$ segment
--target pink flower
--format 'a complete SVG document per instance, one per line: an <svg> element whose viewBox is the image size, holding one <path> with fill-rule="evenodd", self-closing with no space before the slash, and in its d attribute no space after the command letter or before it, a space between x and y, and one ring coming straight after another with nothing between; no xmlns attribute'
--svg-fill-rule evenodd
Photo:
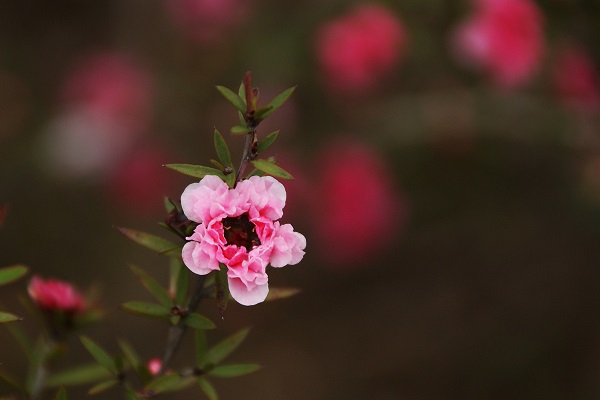
<svg viewBox="0 0 600 400"><path fill-rule="evenodd" d="M286 199L286 193L283 185L273 178L254 176L237 184L236 189L231 189L218 177L208 175L199 182L189 185L184 191L181 197L182 210L189 219L199 224L183 248L182 255L184 263L194 273L204 275L219 269L219 263L226 265L230 293L235 300L243 305L253 305L264 301L268 292L268 279L266 268L269 263L276 268L296 264L303 258L306 241L304 236L294 231L290 224L281 225L277 220L282 217Z"/></svg>
<svg viewBox="0 0 600 400"><path fill-rule="evenodd" d="M317 60L327 83L332 89L349 93L368 91L378 84L383 75L387 74L392 70L402 57L406 46L406 35L403 25L389 10L382 6L371 4L360 6L337 19L329 22L320 28L317 34Z"/></svg>
<svg viewBox="0 0 600 400"><path fill-rule="evenodd" d="M28 288L28 292L33 301L41 308L45 310L52 311L79 312L85 310L85 302L83 297L75 287L70 283L54 279L49 279L45 280L35 275L31 280Z"/></svg>
<svg viewBox="0 0 600 400"><path fill-rule="evenodd" d="M153 358L148 361L147 366L148 369L151 375L155 376L159 373L162 367L162 361L158 358Z"/></svg>
<svg viewBox="0 0 600 400"><path fill-rule="evenodd" d="M503 87L512 88L527 82L539 66L544 51L543 18L538 6L532 0L473 0L475 9L473 14L459 26L453 38L453 46L456 53L463 61L487 72L496 83Z"/></svg>
<svg viewBox="0 0 600 400"><path fill-rule="evenodd" d="M316 190L315 214L316 232L323 257L328 263L339 266L346 266L363 262L396 241L405 223L407 206L406 202L396 189L388 168L379 156L367 147L359 143L338 141L330 144L323 149L317 163L319 174L319 180Z"/></svg>
<svg viewBox="0 0 600 400"><path fill-rule="evenodd" d="M569 46L564 46L559 50L556 62L553 71L553 83L560 97L565 103L584 108L595 107L600 103L600 83L597 71L593 62L588 55L582 48L573 45Z"/></svg>
<svg viewBox="0 0 600 400"><path fill-rule="evenodd" d="M198 42L209 44L222 39L225 33L239 24L247 12L249 2L246 0L166 0L167 10L179 28L187 34L189 38Z"/></svg>

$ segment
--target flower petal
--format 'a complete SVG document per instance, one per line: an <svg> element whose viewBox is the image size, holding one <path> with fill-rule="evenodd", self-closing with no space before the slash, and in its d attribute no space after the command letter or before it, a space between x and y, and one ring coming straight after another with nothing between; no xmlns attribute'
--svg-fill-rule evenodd
<svg viewBox="0 0 600 400"><path fill-rule="evenodd" d="M255 305L264 301L269 291L268 283L260 285L254 285L252 289L248 289L248 288L241 279L234 277L229 277L228 280L229 288L231 296L240 304L247 306Z"/></svg>

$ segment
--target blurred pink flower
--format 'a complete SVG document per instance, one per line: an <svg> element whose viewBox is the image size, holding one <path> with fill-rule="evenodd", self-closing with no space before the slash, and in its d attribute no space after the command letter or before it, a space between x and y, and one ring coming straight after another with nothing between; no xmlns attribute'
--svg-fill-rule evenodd
<svg viewBox="0 0 600 400"><path fill-rule="evenodd" d="M148 369L151 375L156 375L160 372L162 365L162 361L158 358L153 358L148 361L147 366Z"/></svg>
<svg viewBox="0 0 600 400"><path fill-rule="evenodd" d="M162 166L170 159L164 151L154 147L146 147L132 151L115 169L107 179L108 193L113 201L130 212L138 214L148 214L163 208L163 203L160 199L168 194L173 185L175 177Z"/></svg>
<svg viewBox="0 0 600 400"><path fill-rule="evenodd" d="M600 90L598 74L594 64L586 52L580 47L573 45L563 45L558 52L552 75L554 85L558 94L563 101L567 104L583 108L592 108L597 106L600 102Z"/></svg>
<svg viewBox="0 0 600 400"><path fill-rule="evenodd" d="M346 266L363 262L383 249L398 240L406 219L407 207L406 201L399 193L395 186L391 175L382 158L366 146L356 142L339 141L328 144L321 152L316 165L319 175L315 199L315 228L322 255L326 262L339 266Z"/></svg>
<svg viewBox="0 0 600 400"><path fill-rule="evenodd" d="M386 75L394 68L405 53L407 41L404 27L397 17L385 7L373 4L365 4L358 7L344 15L323 25L317 32L316 52L317 60L322 71L327 85L336 91L348 93L361 93L373 88L381 81L382 75Z"/></svg>
<svg viewBox="0 0 600 400"><path fill-rule="evenodd" d="M254 176L237 184L236 189L231 189L218 177L209 175L187 187L181 197L182 208L187 218L199 224L183 248L182 255L184 263L194 273L204 275L219 269L219 263L226 265L230 293L237 302L243 305L253 305L264 301L268 293L268 279L266 268L269 263L276 268L296 264L303 258L306 241L304 236L294 231L290 224L281 225L277 220L282 217L286 199L286 193L283 185L273 178Z"/></svg>
<svg viewBox="0 0 600 400"><path fill-rule="evenodd" d="M178 27L191 39L201 43L210 44L222 40L225 34L241 22L246 14L248 10L249 1L245 0L166 0L167 10Z"/></svg>
<svg viewBox="0 0 600 400"><path fill-rule="evenodd" d="M31 280L28 288L28 292L33 301L42 309L50 311L79 312L85 310L85 305L84 298L74 286L70 283L54 279L49 279L45 280L35 275Z"/></svg>
<svg viewBox="0 0 600 400"><path fill-rule="evenodd" d="M130 134L137 133L147 125L151 111L152 86L150 78L147 73L122 54L106 52L107 53L97 53L84 57L76 62L71 73L63 86L62 95L67 104L75 108L83 108L115 122L124 127Z"/></svg>
<svg viewBox="0 0 600 400"><path fill-rule="evenodd" d="M130 151L138 137L148 128L151 117L152 88L149 76L129 60L126 56L116 53L95 53L77 61L62 88L62 108L46 129L43 143L48 163L47 170L68 178L100 176L105 174Z"/></svg>
<svg viewBox="0 0 600 400"><path fill-rule="evenodd" d="M453 38L453 48L461 61L474 66L487 72L498 85L507 88L513 88L523 84L530 79L540 65L544 50L543 17L537 5L531 0L473 0L475 9L472 15L458 27Z"/></svg>

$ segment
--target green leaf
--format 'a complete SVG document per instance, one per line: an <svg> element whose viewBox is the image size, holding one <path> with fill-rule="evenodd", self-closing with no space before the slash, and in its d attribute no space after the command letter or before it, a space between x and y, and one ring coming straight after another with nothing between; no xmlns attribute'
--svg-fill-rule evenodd
<svg viewBox="0 0 600 400"><path fill-rule="evenodd" d="M297 288L270 287L269 292L265 300L266 301L270 301L282 299L286 298L291 297L301 292L301 290Z"/></svg>
<svg viewBox="0 0 600 400"><path fill-rule="evenodd" d="M208 372L209 375L216 377L222 378L226 378L235 377L248 374L257 371L261 367L257 364L232 364L230 365L223 365L217 366Z"/></svg>
<svg viewBox="0 0 600 400"><path fill-rule="evenodd" d="M143 270L133 265L130 265L130 268L135 275L140 279L143 285L153 296L158 302L164 306L169 307L173 306L173 302L166 289L165 289L152 277Z"/></svg>
<svg viewBox="0 0 600 400"><path fill-rule="evenodd" d="M23 387L20 386L19 379L18 379L12 375L3 370L0 370L0 380L1 380L19 390L19 391L23 391Z"/></svg>
<svg viewBox="0 0 600 400"><path fill-rule="evenodd" d="M225 168L221 163L216 160L212 159L210 159L210 163L214 165L218 170L223 171Z"/></svg>
<svg viewBox="0 0 600 400"><path fill-rule="evenodd" d="M144 392L147 393L158 394L174 389L180 385L182 380L181 376L177 374L170 375L164 375L157 378L144 387Z"/></svg>
<svg viewBox="0 0 600 400"><path fill-rule="evenodd" d="M137 353L129 343L123 340L119 340L118 342L122 352L124 356L127 361L136 371L143 381L149 380L151 376L146 366L141 360Z"/></svg>
<svg viewBox="0 0 600 400"><path fill-rule="evenodd" d="M88 395L93 395L98 394L107 390L113 387L119 383L119 381L115 379L113 379L108 381L102 382L94 386L88 390Z"/></svg>
<svg viewBox="0 0 600 400"><path fill-rule="evenodd" d="M170 308L158 304L136 301L131 301L122 304L122 308L126 311L135 314L157 318L164 318L168 319L170 316Z"/></svg>
<svg viewBox="0 0 600 400"><path fill-rule="evenodd" d="M203 392L207 397L210 400L218 400L218 396L216 390L212 384L206 379L203 377L199 377L198 376L197 381L200 387Z"/></svg>
<svg viewBox="0 0 600 400"><path fill-rule="evenodd" d="M247 175L248 178L252 176L264 176L265 174L264 172L259 170L255 168Z"/></svg>
<svg viewBox="0 0 600 400"><path fill-rule="evenodd" d="M228 88L223 86L216 86L216 89L237 109L244 114L246 111L246 105L242 98L236 94Z"/></svg>
<svg viewBox="0 0 600 400"><path fill-rule="evenodd" d="M233 164L231 159L231 155L228 146L223 137L221 133L215 128L214 133L214 143L215 149L219 158L221 162L225 167L229 167L233 168Z"/></svg>
<svg viewBox="0 0 600 400"><path fill-rule="evenodd" d="M181 251L174 249L180 247L180 246L160 237L147 233L127 228L120 227L116 227L117 230L126 237L140 245L145 247L158 253L173 257L176 256L181 256Z"/></svg>
<svg viewBox="0 0 600 400"><path fill-rule="evenodd" d="M17 321L22 320L22 318L13 314L5 312L0 312L0 323L4 323Z"/></svg>
<svg viewBox="0 0 600 400"><path fill-rule="evenodd" d="M207 352L207 344L206 335L203 330L195 330L195 347L196 365L200 366L204 364L204 360Z"/></svg>
<svg viewBox="0 0 600 400"><path fill-rule="evenodd" d="M32 352L32 356L28 365L28 368L25 380L25 385L27 393L38 393L42 389L43 379L42 375L44 369L43 367L48 358L49 353L53 350L51 348L52 344L48 343L43 336L40 335L37 340Z"/></svg>
<svg viewBox="0 0 600 400"><path fill-rule="evenodd" d="M175 303L180 306L183 306L187 297L189 288L189 276L188 269L182 265L182 261L179 259L173 259L171 262L172 276L176 277L175 278Z"/></svg>
<svg viewBox="0 0 600 400"><path fill-rule="evenodd" d="M92 340L85 336L81 336L80 339L82 343L95 360L108 371L114 374L118 373L115 363L113 359L108 353Z"/></svg>
<svg viewBox="0 0 600 400"><path fill-rule="evenodd" d="M245 105L246 103L246 95L244 82L242 81L238 90L238 96L241 98Z"/></svg>
<svg viewBox="0 0 600 400"><path fill-rule="evenodd" d="M204 330L209 329L213 329L216 327L214 323L207 318L197 313L188 313L183 319L183 323L188 326L194 329Z"/></svg>
<svg viewBox="0 0 600 400"><path fill-rule="evenodd" d="M26 356L28 360L31 360L33 356L32 352L33 350L33 346L29 337L28 337L21 324L6 324L4 326L15 340L20 348Z"/></svg>
<svg viewBox="0 0 600 400"><path fill-rule="evenodd" d="M54 375L49 376L45 383L47 387L69 386L76 385L87 384L110 378L113 375L101 365L94 363L92 364L87 364L53 374Z"/></svg>
<svg viewBox="0 0 600 400"><path fill-rule="evenodd" d="M254 167L270 175L281 178L286 179L293 179L293 176L283 169L275 164L262 159L258 159L254 160L250 160Z"/></svg>
<svg viewBox="0 0 600 400"><path fill-rule="evenodd" d="M264 120L266 118L283 104L291 95L295 91L296 85L287 89L278 95L270 102L263 108L268 110L262 113L261 120Z"/></svg>
<svg viewBox="0 0 600 400"><path fill-rule="evenodd" d="M22 265L16 265L8 267L0 268L0 286L7 284L16 280L20 278L26 274L28 270L26 266Z"/></svg>
<svg viewBox="0 0 600 400"><path fill-rule="evenodd" d="M177 208L170 198L166 197L164 197L163 200L166 212L168 214L177 210Z"/></svg>
<svg viewBox="0 0 600 400"><path fill-rule="evenodd" d="M185 164L166 164L165 167L181 173L186 175L198 178L202 178L208 175L214 175L224 180L225 178L224 174L221 171L214 168L199 165Z"/></svg>
<svg viewBox="0 0 600 400"><path fill-rule="evenodd" d="M209 350L206 355L204 364L200 366L202 368L210 364L215 365L219 363L233 352L245 339L249 332L249 328L246 328L232 335L220 342Z"/></svg>
<svg viewBox="0 0 600 400"><path fill-rule="evenodd" d="M235 173L231 173L227 175L226 176L226 182L229 187L229 188L233 188L234 182L235 184L235 179L236 175Z"/></svg>
<svg viewBox="0 0 600 400"><path fill-rule="evenodd" d="M138 397L137 393L131 388L130 387L126 387L125 390L126 400L137 400L141 397Z"/></svg>
<svg viewBox="0 0 600 400"><path fill-rule="evenodd" d="M245 134L251 131L252 130L245 125L235 125L230 129L230 133L234 134L235 135L240 135Z"/></svg>
<svg viewBox="0 0 600 400"><path fill-rule="evenodd" d="M64 387L60 387L54 398L54 400L68 400L66 389Z"/></svg>
<svg viewBox="0 0 600 400"><path fill-rule="evenodd" d="M271 107L263 107L259 109L254 113L254 117L256 121L261 121L265 118L267 118L263 116L269 111L273 108Z"/></svg>
<svg viewBox="0 0 600 400"><path fill-rule="evenodd" d="M257 152L261 153L265 151L274 143L277 138L280 131L278 130L273 132L268 135L258 143Z"/></svg>

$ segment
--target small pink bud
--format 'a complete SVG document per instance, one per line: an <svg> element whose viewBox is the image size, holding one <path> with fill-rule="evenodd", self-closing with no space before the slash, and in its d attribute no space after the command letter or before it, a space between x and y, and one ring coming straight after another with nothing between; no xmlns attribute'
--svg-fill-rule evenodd
<svg viewBox="0 0 600 400"><path fill-rule="evenodd" d="M147 366L147 367L149 371L153 376L156 375L160 372L162 365L162 361L158 358L153 358L148 361Z"/></svg>
<svg viewBox="0 0 600 400"><path fill-rule="evenodd" d="M85 309L85 302L83 297L77 289L70 283L54 279L49 279L45 280L35 275L31 280L28 288L28 292L33 301L42 309L50 311L80 312Z"/></svg>

